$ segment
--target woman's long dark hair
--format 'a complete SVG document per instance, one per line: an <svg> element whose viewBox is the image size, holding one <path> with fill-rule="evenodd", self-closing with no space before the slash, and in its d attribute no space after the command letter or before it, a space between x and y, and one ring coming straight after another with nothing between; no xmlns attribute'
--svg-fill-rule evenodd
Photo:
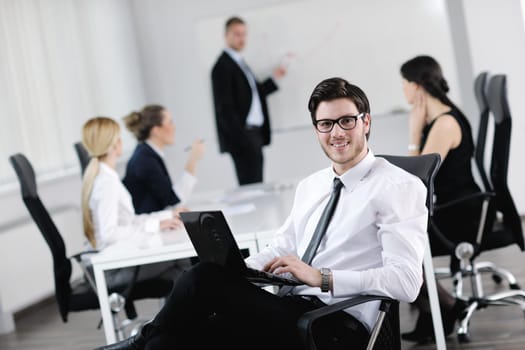
<svg viewBox="0 0 525 350"><path fill-rule="evenodd" d="M416 83L420 85L432 96L438 99L444 104L461 113L461 112L457 107L448 97L449 87L447 82L443 75L442 70L438 62L433 57L423 55L421 56L417 56L405 62L400 69L402 77L408 81Z"/></svg>

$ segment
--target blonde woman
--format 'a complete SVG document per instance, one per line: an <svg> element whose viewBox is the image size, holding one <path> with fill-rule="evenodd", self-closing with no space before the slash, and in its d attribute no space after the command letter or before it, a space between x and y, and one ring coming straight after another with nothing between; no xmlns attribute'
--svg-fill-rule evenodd
<svg viewBox="0 0 525 350"><path fill-rule="evenodd" d="M85 235L89 243L94 249L101 250L117 242L131 239L138 234L180 228L182 224L176 211L170 210L156 212L146 215L136 215L130 195L122 183L118 174L115 169L117 160L122 154L122 144L120 136L120 128L117 122L107 117L96 117L87 121L83 128L83 137L82 141L92 158L86 169L83 180L82 195L82 205L84 228Z"/></svg>
<svg viewBox="0 0 525 350"><path fill-rule="evenodd" d="M82 205L84 232L89 245L96 250L101 251L120 242L127 242L133 244L140 244L145 234L166 230L178 229L183 226L178 215L178 211L169 210L136 216L130 195L122 183L115 169L117 159L122 155L122 144L120 136L120 127L113 119L105 117L96 117L89 120L84 124L82 142L92 157L84 173L82 192ZM191 266L189 259L141 266L136 279L142 281L153 278L174 281L183 271ZM134 277L135 268L126 268L109 271L106 275L108 288L130 283ZM126 309L129 313L128 317L133 318L136 314L133 309Z"/></svg>

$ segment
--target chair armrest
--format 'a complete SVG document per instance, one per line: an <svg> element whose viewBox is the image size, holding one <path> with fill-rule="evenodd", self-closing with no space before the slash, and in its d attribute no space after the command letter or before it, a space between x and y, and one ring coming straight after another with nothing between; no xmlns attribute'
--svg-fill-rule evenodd
<svg viewBox="0 0 525 350"><path fill-rule="evenodd" d="M339 311L361 304L368 302L382 300L380 310L387 312L391 304L397 301L389 297L376 295L361 295L356 297L350 298L333 304L327 305L305 313L298 319L298 328L299 334L304 344L308 344L308 348L315 349L315 342L311 331L313 323L320 318Z"/></svg>
<svg viewBox="0 0 525 350"><path fill-rule="evenodd" d="M70 259L74 259L78 262L80 263L84 255L95 254L99 252L98 250L87 250L89 251L84 251L76 254L69 257Z"/></svg>
<svg viewBox="0 0 525 350"><path fill-rule="evenodd" d="M82 259L83 256L86 255L94 254L98 253L98 250L87 250L89 251L84 251L76 254L69 257L69 259L74 259L78 264L83 272L84 276L87 280L92 290L96 295L97 293L97 289L92 270L92 268L88 268L86 264Z"/></svg>
<svg viewBox="0 0 525 350"><path fill-rule="evenodd" d="M496 197L494 192L478 192L476 193L467 195L453 200L440 205L434 205L434 212L438 211L445 208L452 207L461 203L472 200L480 198L487 199L492 197Z"/></svg>

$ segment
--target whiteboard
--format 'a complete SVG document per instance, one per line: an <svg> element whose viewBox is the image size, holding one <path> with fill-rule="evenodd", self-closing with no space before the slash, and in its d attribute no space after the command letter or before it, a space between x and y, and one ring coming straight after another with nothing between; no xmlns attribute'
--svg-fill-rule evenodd
<svg viewBox="0 0 525 350"><path fill-rule="evenodd" d="M427 54L436 58L440 63L451 88L451 98L457 102L459 94L452 45L444 0L406 0L400 1L372 0L362 1L336 0L322 1L310 0L268 5L242 11L236 14L246 20L248 32L247 44L242 54L258 78L263 79L269 75L273 67L286 58L289 62L288 74L278 82L280 89L268 98L272 128L284 130L311 125L306 102L316 84L325 78L340 76L361 87L370 99L372 117L388 115L395 111L408 109L402 93L402 85L399 70L401 64L416 55ZM224 24L230 14L222 16L202 18L195 23L199 50L198 63L210 79L212 66L224 47ZM209 97L211 102L211 86Z"/></svg>

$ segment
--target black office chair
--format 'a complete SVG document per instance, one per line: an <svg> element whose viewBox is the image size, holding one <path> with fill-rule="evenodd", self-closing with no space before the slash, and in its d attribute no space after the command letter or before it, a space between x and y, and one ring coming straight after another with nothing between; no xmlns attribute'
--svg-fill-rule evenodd
<svg viewBox="0 0 525 350"><path fill-rule="evenodd" d="M480 72L476 78L474 84L474 91L480 114L479 117L478 133L475 148L474 159L485 191L492 191L492 186L488 178L485 168L485 154L487 131L490 111L487 98L488 72Z"/></svg>
<svg viewBox="0 0 525 350"><path fill-rule="evenodd" d="M91 158L88 152L81 142L77 142L73 144L79 160L81 168L81 175L83 175L87 166L88 165Z"/></svg>
<svg viewBox="0 0 525 350"><path fill-rule="evenodd" d="M489 78L489 72L483 71L478 74L474 82L474 91L479 111L479 121L477 138L475 148L474 159L477 171L482 183L485 192L493 192L493 188L488 176L485 164L486 144L488 127L490 118L490 111L487 93ZM514 275L508 270L498 267L493 263L489 261L483 261L481 262L476 262L476 268L479 272L492 274L492 279L499 284L505 279L512 289L521 289ZM461 279L457 279L458 275L453 275L449 268L440 267L435 270L437 278L446 278L453 277L454 294L457 298L463 295Z"/></svg>
<svg viewBox="0 0 525 350"><path fill-rule="evenodd" d="M300 334L306 349L311 350L317 349L315 341L316 334L313 325L324 317L347 308L367 302L380 300L379 317L371 333L367 349L382 350L401 350L401 344L399 318L399 302L390 298L384 296L370 295L364 295L342 301L331 305L327 305L306 313L298 320L298 326ZM439 167L440 161L440 157L437 153L418 156L401 156L383 155L379 157L383 157L393 164L402 168L418 177L423 181L427 188L427 202L426 202L430 217L433 211L433 181ZM333 348L337 348L337 344L340 340L338 335L334 335L332 338L334 342Z"/></svg>
<svg viewBox="0 0 525 350"><path fill-rule="evenodd" d="M490 80L487 92L487 102L491 113L487 113L487 118L492 115L494 131L490 167L489 192L484 191L435 207L436 211L446 207L451 208L465 200L477 200L482 201L478 234L475 242L463 242L453 245L456 256L461 261L460 268L454 277L456 281L455 294L467 301L469 305L457 331L458 341L463 342L469 342L468 326L474 311L485 308L490 305L519 305L525 313L525 292L515 283L510 283L511 289L490 295L485 295L481 278L481 273L487 271L511 281L514 276L488 262L479 263L474 260L483 252L516 244L524 251L524 242L521 221L513 200L507 185L507 179L511 134L511 117L507 100L506 79L505 75L495 75ZM472 290L470 296L463 295L463 279L468 279ZM434 230L439 230L434 225Z"/></svg>
<svg viewBox="0 0 525 350"><path fill-rule="evenodd" d="M69 258L66 255L66 249L64 241L52 219L38 195L34 170L26 157L20 153L8 157L16 173L20 183L23 200L29 212L39 229L51 251L53 259L53 265L55 288L55 295L62 321L67 323L69 312L99 309L99 304L93 277L86 267L82 263L82 255L97 253L92 251L77 254ZM152 279L142 282L138 282L131 285L120 285L112 288L108 291L117 300L124 298L125 303L131 303L135 300L149 298L163 298L170 292L173 282L160 279ZM72 266L70 258L76 260L84 272L85 280L71 282ZM118 314L114 313L115 326L117 339L124 339L123 327L129 323L129 319L119 325L118 321Z"/></svg>
<svg viewBox="0 0 525 350"><path fill-rule="evenodd" d="M487 95L488 84L490 79L488 72L480 72L476 78L474 84L474 90L478 107L480 112L479 121L478 133L475 150L474 158L478 172L482 182L485 192L494 192L493 186L490 181L485 165L485 155L487 146L486 144L487 134L490 117L490 112L489 103ZM476 264L476 269L480 272L492 274L492 279L498 284L505 280L511 289L521 289L514 275L509 271L500 267L489 261L478 262Z"/></svg>

